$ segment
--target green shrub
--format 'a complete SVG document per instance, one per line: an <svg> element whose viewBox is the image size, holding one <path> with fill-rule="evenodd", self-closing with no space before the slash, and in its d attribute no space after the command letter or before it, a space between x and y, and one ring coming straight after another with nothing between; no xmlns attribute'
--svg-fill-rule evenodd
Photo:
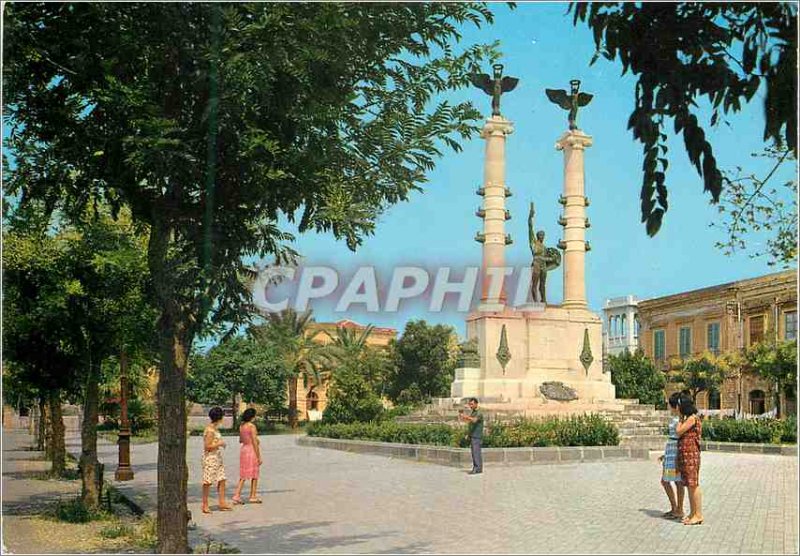
<svg viewBox="0 0 800 556"><path fill-rule="evenodd" d="M797 420L796 416L790 416L784 421L783 432L781 438L781 442L786 443L797 443Z"/></svg>
<svg viewBox="0 0 800 556"><path fill-rule="evenodd" d="M157 424L155 417L155 407L153 403L147 402L135 398L128 401L128 417L132 433L136 434L155 429ZM100 404L100 413L103 418L103 422L98 426L99 430L118 430L121 417L121 409L118 401L107 401Z"/></svg>
<svg viewBox="0 0 800 556"><path fill-rule="evenodd" d="M778 444L782 442L796 442L796 418L791 417L785 420L771 419L750 419L746 420L724 419L704 419L703 424L703 431L702 435L704 440L726 442Z"/></svg>
<svg viewBox="0 0 800 556"><path fill-rule="evenodd" d="M618 430L614 425L599 415L581 415L579 416L553 417L542 419L523 419L508 423L495 423L490 426L488 433L484 438L484 447L531 447L554 446L613 446L619 443Z"/></svg>
<svg viewBox="0 0 800 556"><path fill-rule="evenodd" d="M309 424L307 431L309 436L313 436L339 439L370 440L393 443L441 445L446 446L455 444L458 435L462 431L448 425L428 425L396 423L395 422L345 423L330 424L319 422Z"/></svg>
<svg viewBox="0 0 800 556"><path fill-rule="evenodd" d="M598 415L586 415L538 420L525 419L510 423L493 423L487 428L483 443L484 447L582 446L601 445L617 445L619 441L618 432L614 425ZM447 446L468 446L465 427L443 424L432 425L420 424L407 424L390 422L340 424L312 423L308 428L308 434L312 436L341 439L352 439L411 444L421 444Z"/></svg>
<svg viewBox="0 0 800 556"><path fill-rule="evenodd" d="M404 404L394 406L390 409L385 409L379 417L380 420L392 420L397 417L402 416L408 415L415 410L417 406Z"/></svg>
<svg viewBox="0 0 800 556"><path fill-rule="evenodd" d="M368 383L359 371L351 369L345 366L337 370L334 376L333 381L328 391L328 402L322 417L324 423L343 423L366 422L378 419L384 410L380 397L373 391Z"/></svg>
<svg viewBox="0 0 800 556"><path fill-rule="evenodd" d="M632 353L626 349L621 355L609 355L606 369L611 375L611 379L616 389L617 398L639 399L641 404L653 404L658 408L665 408L664 392L665 378L663 373L655 368L652 362L640 349Z"/></svg>
<svg viewBox="0 0 800 556"><path fill-rule="evenodd" d="M71 498L65 501L60 499L55 506L55 516L58 520L71 523L86 523L90 521L106 517L104 513L98 510L91 510L85 506L80 498Z"/></svg>

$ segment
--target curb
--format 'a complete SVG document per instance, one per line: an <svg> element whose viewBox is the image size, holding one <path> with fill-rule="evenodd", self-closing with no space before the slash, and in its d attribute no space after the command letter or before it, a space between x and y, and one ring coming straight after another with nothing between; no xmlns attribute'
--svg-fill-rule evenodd
<svg viewBox="0 0 800 556"><path fill-rule="evenodd" d="M798 446L795 444L768 444L746 443L723 442L711 441L701 441L701 451L710 451L736 453L744 453L777 455L798 457Z"/></svg>
<svg viewBox="0 0 800 556"><path fill-rule="evenodd" d="M650 453L650 449L627 446L586 446L582 447L535 447L513 448L484 448L482 452L484 464L489 466L510 465L523 465L590 462L597 461L627 459L648 460ZM334 449L343 451L404 459L452 467L469 468L472 464L470 449L427 445L419 445L301 436L296 439L296 443L301 446Z"/></svg>
<svg viewBox="0 0 800 556"><path fill-rule="evenodd" d="M156 507L150 497L145 494L137 494L134 487L126 481L118 481L114 479L114 472L110 471L110 477L104 476L103 490L112 493L138 517L148 515L155 519L157 514ZM190 522L188 527L190 550L194 553L203 553L204 548L214 547L221 553L240 553L239 549L233 545L218 540L213 536L199 531L189 511ZM67 454L75 458L80 458L80 448L77 446L77 453L72 453L68 445ZM113 444L107 440L98 439L98 443L104 441Z"/></svg>

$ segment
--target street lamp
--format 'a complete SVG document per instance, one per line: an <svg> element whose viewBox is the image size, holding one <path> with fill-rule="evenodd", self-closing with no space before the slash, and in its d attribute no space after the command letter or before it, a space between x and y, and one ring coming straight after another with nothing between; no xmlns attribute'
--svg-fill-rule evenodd
<svg viewBox="0 0 800 556"><path fill-rule="evenodd" d="M128 415L127 397L128 387L127 367L128 363L127 355L123 349L120 355L120 399L121 417L118 435L118 444L119 448L118 459L118 465L115 475L115 479L119 481L125 481L134 479L134 474L130 462L130 439L131 433Z"/></svg>

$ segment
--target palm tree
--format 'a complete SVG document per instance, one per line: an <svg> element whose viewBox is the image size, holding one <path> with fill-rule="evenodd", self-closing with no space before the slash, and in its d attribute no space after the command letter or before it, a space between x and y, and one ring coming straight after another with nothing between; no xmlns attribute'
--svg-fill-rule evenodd
<svg viewBox="0 0 800 556"><path fill-rule="evenodd" d="M371 324L360 331L353 328L349 328L342 326L337 327L336 336L332 336L327 331L326 334L332 341L332 345L336 347L339 352L340 359L349 364L358 362L364 354L368 345L368 339L375 326Z"/></svg>
<svg viewBox="0 0 800 556"><path fill-rule="evenodd" d="M386 384L391 367L390 347L370 346L368 340L375 326L371 324L360 330L341 326L337 327L336 336L326 333L332 341L330 345L336 349L334 353L338 363L360 374L367 382L372 389L382 397L385 395Z"/></svg>
<svg viewBox="0 0 800 556"><path fill-rule="evenodd" d="M278 312L266 314L267 323L250 327L249 333L258 341L268 343L274 346L287 376L289 411L289 421L291 428L296 429L298 420L297 413L297 380L302 377L305 386L309 382L320 384L328 376L336 359L336 351L330 347L314 341L321 331L311 331L310 326L314 321L310 310L300 314L291 308Z"/></svg>

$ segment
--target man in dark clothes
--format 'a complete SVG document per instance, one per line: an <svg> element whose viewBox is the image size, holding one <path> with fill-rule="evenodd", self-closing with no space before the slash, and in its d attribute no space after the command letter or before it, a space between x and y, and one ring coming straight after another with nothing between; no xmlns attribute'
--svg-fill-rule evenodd
<svg viewBox="0 0 800 556"><path fill-rule="evenodd" d="M458 419L469 423L468 428L467 437L470 441L471 452L473 463L473 468L468 474L473 475L482 473L482 464L481 445L484 426L484 420L483 415L478 409L478 399L473 397L468 400L468 406L472 412L468 415L461 412Z"/></svg>

